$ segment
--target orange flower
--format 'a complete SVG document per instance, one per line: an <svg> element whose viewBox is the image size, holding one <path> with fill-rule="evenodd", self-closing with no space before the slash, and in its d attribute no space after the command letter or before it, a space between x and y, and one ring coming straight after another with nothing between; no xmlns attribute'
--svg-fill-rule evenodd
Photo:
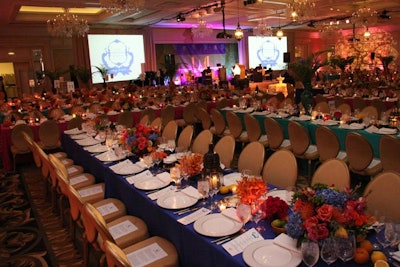
<svg viewBox="0 0 400 267"><path fill-rule="evenodd" d="M242 203L249 204L250 204L257 200L263 195L267 193L267 186L263 180L255 177L249 178L251 177L244 177L243 180L239 181L238 183L237 190L237 194L240 198Z"/></svg>

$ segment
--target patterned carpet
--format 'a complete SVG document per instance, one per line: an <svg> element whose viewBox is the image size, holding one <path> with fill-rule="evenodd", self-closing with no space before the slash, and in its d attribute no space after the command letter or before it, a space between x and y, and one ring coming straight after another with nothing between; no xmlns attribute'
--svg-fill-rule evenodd
<svg viewBox="0 0 400 267"><path fill-rule="evenodd" d="M0 173L0 238L1 242L0 247L0 266L29 266L33 267L40 266L83 266L82 258L79 252L75 247L67 231L68 227L64 225L59 215L55 213L47 196L45 184L39 169L32 165L27 165L19 168L18 173Z"/></svg>

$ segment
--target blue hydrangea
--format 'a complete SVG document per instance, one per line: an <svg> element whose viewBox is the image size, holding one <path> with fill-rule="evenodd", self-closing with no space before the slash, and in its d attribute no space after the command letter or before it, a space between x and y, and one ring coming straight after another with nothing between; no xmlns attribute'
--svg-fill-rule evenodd
<svg viewBox="0 0 400 267"><path fill-rule="evenodd" d="M153 133L149 135L148 139L154 142L155 141L157 140L158 136L156 133Z"/></svg>
<svg viewBox="0 0 400 267"><path fill-rule="evenodd" d="M136 137L134 136L130 136L127 141L128 146L129 145L132 145L133 141L137 140L136 139Z"/></svg>
<svg viewBox="0 0 400 267"><path fill-rule="evenodd" d="M288 221L286 225L287 234L293 238L299 238L304 235L304 231L302 228L302 219L299 213L295 211L291 213L290 213L288 217Z"/></svg>
<svg viewBox="0 0 400 267"><path fill-rule="evenodd" d="M348 199L347 195L342 192L337 191L332 189L327 188L327 189L316 190L316 195L320 197L324 200L326 204L332 205L338 207L343 207L344 203L348 201Z"/></svg>

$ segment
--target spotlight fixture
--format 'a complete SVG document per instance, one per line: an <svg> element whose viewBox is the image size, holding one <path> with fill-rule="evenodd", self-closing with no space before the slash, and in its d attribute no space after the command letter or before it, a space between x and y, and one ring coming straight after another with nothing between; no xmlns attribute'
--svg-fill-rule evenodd
<svg viewBox="0 0 400 267"><path fill-rule="evenodd" d="M281 29L280 27L276 33L276 38L277 36L280 41L284 35L283 31Z"/></svg>
<svg viewBox="0 0 400 267"><path fill-rule="evenodd" d="M221 8L222 13L222 17L223 31L218 33L216 36L217 39L228 39L232 38L232 34L227 33L225 27L225 18L224 5L222 5Z"/></svg>
<svg viewBox="0 0 400 267"><path fill-rule="evenodd" d="M244 0L243 2L244 6L246 6L250 4L254 4L257 3L257 0Z"/></svg>
<svg viewBox="0 0 400 267"><path fill-rule="evenodd" d="M176 18L177 23L178 22L182 22L186 20L187 19L183 16L184 15L180 13L180 15L179 13L177 17Z"/></svg>

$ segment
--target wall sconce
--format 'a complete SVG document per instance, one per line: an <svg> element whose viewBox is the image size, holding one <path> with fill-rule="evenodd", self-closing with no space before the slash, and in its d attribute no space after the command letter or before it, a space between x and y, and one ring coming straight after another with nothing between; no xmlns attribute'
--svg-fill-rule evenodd
<svg viewBox="0 0 400 267"><path fill-rule="evenodd" d="M369 39L369 38L371 35L370 31L369 30L367 26L365 33L364 31L364 38Z"/></svg>
<svg viewBox="0 0 400 267"><path fill-rule="evenodd" d="M280 41L281 39L284 35L283 31L282 31L280 27L276 33L276 38L277 36Z"/></svg>
<svg viewBox="0 0 400 267"><path fill-rule="evenodd" d="M238 42L239 41L243 38L244 33L243 35L243 30L241 28L239 22L238 25L234 33L235 38Z"/></svg>

